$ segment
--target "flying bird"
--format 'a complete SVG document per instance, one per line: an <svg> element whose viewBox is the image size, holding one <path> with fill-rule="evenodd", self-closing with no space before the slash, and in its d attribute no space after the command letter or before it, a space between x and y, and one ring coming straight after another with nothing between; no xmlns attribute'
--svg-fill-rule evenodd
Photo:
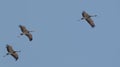
<svg viewBox="0 0 120 67"><path fill-rule="evenodd" d="M20 35L26 35L29 39L29 41L32 41L33 39L32 34L29 32L34 32L32 31L27 30L25 26L21 25L19 25L20 28L22 32Z"/></svg>
<svg viewBox="0 0 120 67"><path fill-rule="evenodd" d="M6 47L6 48L8 52L7 54L6 52L6 55L4 57L7 55L10 55L15 58L16 62L18 60L18 56L17 52L21 52L19 51L14 51L12 47L12 46L7 44Z"/></svg>
<svg viewBox="0 0 120 67"><path fill-rule="evenodd" d="M92 28L95 27L94 21L93 21L91 17L96 17L98 15L89 15L87 12L83 11L82 14L83 18L81 18L81 20L85 19L90 25Z"/></svg>

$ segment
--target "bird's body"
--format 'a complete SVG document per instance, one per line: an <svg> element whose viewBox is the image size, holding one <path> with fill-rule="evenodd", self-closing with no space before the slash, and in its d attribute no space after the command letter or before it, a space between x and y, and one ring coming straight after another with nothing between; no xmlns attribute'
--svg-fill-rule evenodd
<svg viewBox="0 0 120 67"><path fill-rule="evenodd" d="M80 18L83 20L84 19L92 26L90 27L95 27L94 21L90 18L94 16L90 16L87 12L83 11L82 14L83 18ZM95 16L96 16L96 15L95 14Z"/></svg>
<svg viewBox="0 0 120 67"><path fill-rule="evenodd" d="M32 33L31 35L30 31L27 30L25 26L19 25L20 28L22 32L21 35L26 35L29 39L29 41L32 41L33 37L32 39Z"/></svg>
<svg viewBox="0 0 120 67"><path fill-rule="evenodd" d="M5 55L11 55L12 56L17 60L18 60L18 56L17 52L19 51L14 51L12 47L13 46L8 45L6 46L8 53Z"/></svg>

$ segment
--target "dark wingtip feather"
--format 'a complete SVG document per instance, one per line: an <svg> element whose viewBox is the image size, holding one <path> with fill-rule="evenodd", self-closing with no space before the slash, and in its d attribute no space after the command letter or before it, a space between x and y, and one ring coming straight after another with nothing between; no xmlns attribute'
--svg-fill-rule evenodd
<svg viewBox="0 0 120 67"><path fill-rule="evenodd" d="M29 41L32 41L34 39L29 39Z"/></svg>
<svg viewBox="0 0 120 67"><path fill-rule="evenodd" d="M90 26L93 28L96 26L94 25Z"/></svg>
<svg viewBox="0 0 120 67"><path fill-rule="evenodd" d="M14 59L17 61L18 59L19 58Z"/></svg>

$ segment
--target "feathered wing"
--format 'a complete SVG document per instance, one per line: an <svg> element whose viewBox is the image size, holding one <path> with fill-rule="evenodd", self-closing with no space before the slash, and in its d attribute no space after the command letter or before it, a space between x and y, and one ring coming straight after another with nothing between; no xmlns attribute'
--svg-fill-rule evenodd
<svg viewBox="0 0 120 67"><path fill-rule="evenodd" d="M28 32L28 31L25 26L19 25L20 28L22 32Z"/></svg>
<svg viewBox="0 0 120 67"><path fill-rule="evenodd" d="M86 19L86 21L92 26L90 27L95 27L94 21L89 17L89 18Z"/></svg>
<svg viewBox="0 0 120 67"><path fill-rule="evenodd" d="M18 54L15 52L11 54L17 61L18 59Z"/></svg>
<svg viewBox="0 0 120 67"><path fill-rule="evenodd" d="M9 52L11 56L12 56L17 60L18 60L18 56L17 52L13 50L12 46L8 45L6 47L8 52Z"/></svg>
<svg viewBox="0 0 120 67"><path fill-rule="evenodd" d="M29 30L27 30L25 26L19 25L20 28L23 33L22 34L26 35L29 39L29 41L32 41L33 37L32 39L32 35Z"/></svg>
<svg viewBox="0 0 120 67"><path fill-rule="evenodd" d="M26 35L29 39L30 42L31 40L32 42L33 38L31 33L27 33Z"/></svg>
<svg viewBox="0 0 120 67"><path fill-rule="evenodd" d="M90 17L89 14L84 11L83 10L82 15L85 19L89 17Z"/></svg>
<svg viewBox="0 0 120 67"><path fill-rule="evenodd" d="M95 27L94 21L92 20L90 16L87 12L83 11L82 14L82 15L85 19L91 26L91 27Z"/></svg>
<svg viewBox="0 0 120 67"><path fill-rule="evenodd" d="M8 45L6 47L8 52L13 52L14 51L12 47L13 46Z"/></svg>

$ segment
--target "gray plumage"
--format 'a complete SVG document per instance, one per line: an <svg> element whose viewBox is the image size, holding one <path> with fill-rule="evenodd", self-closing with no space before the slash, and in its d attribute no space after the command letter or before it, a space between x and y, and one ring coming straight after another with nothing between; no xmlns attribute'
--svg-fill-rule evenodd
<svg viewBox="0 0 120 67"><path fill-rule="evenodd" d="M27 30L25 26L19 25L20 28L22 32L21 35L26 35L29 39L29 41L32 41L33 39L32 35L29 30Z"/></svg>
<svg viewBox="0 0 120 67"><path fill-rule="evenodd" d="M5 55L10 55L16 59L17 60L18 60L18 56L17 51L14 51L12 47L13 46L7 45L6 46L8 53Z"/></svg>
<svg viewBox="0 0 120 67"><path fill-rule="evenodd" d="M93 21L91 17L93 16L90 16L87 12L83 11L82 14L83 18L80 18L83 20L84 19L89 23L91 27L95 27L94 21ZM95 14L95 16L96 16L96 15Z"/></svg>

